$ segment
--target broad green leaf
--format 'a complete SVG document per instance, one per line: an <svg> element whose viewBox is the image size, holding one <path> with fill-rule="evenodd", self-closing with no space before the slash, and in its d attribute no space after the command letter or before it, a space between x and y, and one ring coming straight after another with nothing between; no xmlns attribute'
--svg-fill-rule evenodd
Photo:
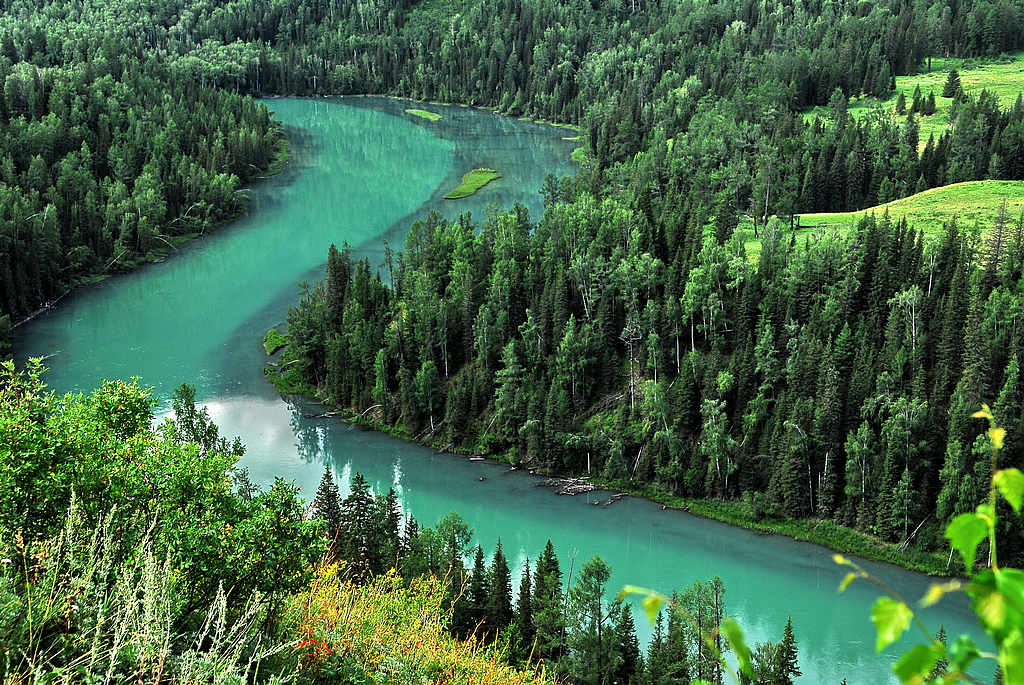
<svg viewBox="0 0 1024 685"><path fill-rule="evenodd" d="M739 668L742 673L752 678L753 674L750 651L745 641L742 630L738 623L732 619L726 619L721 626L721 631L725 636L728 643L736 655Z"/></svg>
<svg viewBox="0 0 1024 685"><path fill-rule="evenodd" d="M1003 568L995 575L996 585L1000 592L1005 595L1010 604L1019 612L1024 613L1024 571L1012 568Z"/></svg>
<svg viewBox="0 0 1024 685"><path fill-rule="evenodd" d="M902 656L892 668L901 682L905 684L910 683L917 685L925 680L937 662L940 656L939 652L932 646L926 645L916 645Z"/></svg>
<svg viewBox="0 0 1024 685"><path fill-rule="evenodd" d="M1018 628L1013 632L1003 641L1000 650L999 660L1002 667L1005 685L1024 685L1024 635L1021 628Z"/></svg>
<svg viewBox="0 0 1024 685"><path fill-rule="evenodd" d="M947 651L949 658L950 670L955 671L965 672L971 663L981 655L977 645L972 638L966 635L959 635L954 641Z"/></svg>
<svg viewBox="0 0 1024 685"><path fill-rule="evenodd" d="M960 514L946 527L945 536L950 541L951 546L959 552L963 558L968 573L973 567L977 545L988 535L988 526L984 520L976 514Z"/></svg>
<svg viewBox="0 0 1024 685"><path fill-rule="evenodd" d="M992 570L986 570L975 574L965 591L972 597L972 607L984 629L996 640L997 644L1019 623L1024 622L1024 617L1008 603L1007 598L999 589L996 576Z"/></svg>
<svg viewBox="0 0 1024 685"><path fill-rule="evenodd" d="M994 477L994 482L1002 496L1010 503L1016 513L1021 513L1022 500L1024 500L1024 474L1018 468L1010 468L997 471Z"/></svg>
<svg viewBox="0 0 1024 685"><path fill-rule="evenodd" d="M921 606L928 607L934 605L946 594L960 589L962 586L958 580L945 583L931 585L928 591L921 601Z"/></svg>
<svg viewBox="0 0 1024 685"><path fill-rule="evenodd" d="M913 616L911 609L904 603L888 597L880 597L872 607L871 618L877 630L876 651L880 651L897 640L909 626Z"/></svg>

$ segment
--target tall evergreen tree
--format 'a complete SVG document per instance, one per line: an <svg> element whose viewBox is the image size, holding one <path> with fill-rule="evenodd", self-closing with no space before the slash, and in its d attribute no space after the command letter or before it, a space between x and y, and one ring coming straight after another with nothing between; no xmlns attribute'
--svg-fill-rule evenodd
<svg viewBox="0 0 1024 685"><path fill-rule="evenodd" d="M962 91L960 77L956 69L951 69L948 74L942 92L942 97L949 98L958 98Z"/></svg>
<svg viewBox="0 0 1024 685"><path fill-rule="evenodd" d="M341 537L340 532L342 521L342 511L340 494L329 466L326 466L313 503L313 517L325 522L325 535L331 544L331 548L336 555L340 550Z"/></svg>
<svg viewBox="0 0 1024 685"><path fill-rule="evenodd" d="M783 683L790 685L793 683L793 679L802 675L798 662L798 654L797 643L792 626L792 620L789 616L784 631L781 646L781 671L780 675L784 678Z"/></svg>
<svg viewBox="0 0 1024 685"><path fill-rule="evenodd" d="M512 593L510 570L502 550L500 537L492 559L489 571L489 591L487 611L489 627L496 633L511 625L513 618Z"/></svg>

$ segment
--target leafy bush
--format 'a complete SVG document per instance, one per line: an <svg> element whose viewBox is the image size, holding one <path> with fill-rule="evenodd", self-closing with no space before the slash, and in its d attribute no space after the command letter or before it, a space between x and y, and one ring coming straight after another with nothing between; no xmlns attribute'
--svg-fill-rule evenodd
<svg viewBox="0 0 1024 685"><path fill-rule="evenodd" d="M473 638L463 642L452 637L448 630L451 619L450 608L445 608L448 595L445 582L432 576L413 580L407 585L393 572L377 577L369 584L358 585L346 579L342 568L333 564L320 567L308 591L294 598L287 611L289 627L298 644L302 674L311 680L342 679L346 682L463 683L543 684L553 682L542 672L516 670L505 663L505 650L500 645L488 645Z"/></svg>

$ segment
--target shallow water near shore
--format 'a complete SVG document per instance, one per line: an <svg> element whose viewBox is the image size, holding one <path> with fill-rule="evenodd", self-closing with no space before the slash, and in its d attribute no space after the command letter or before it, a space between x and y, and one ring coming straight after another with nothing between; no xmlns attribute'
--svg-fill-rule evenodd
<svg viewBox="0 0 1024 685"><path fill-rule="evenodd" d="M593 506L601 492L562 498L537 485L539 480L503 465L443 454L327 419L304 418L321 410L303 399L282 400L264 378L263 333L281 323L302 282L322 279L328 244L347 242L376 268L383 263L383 239L398 251L411 222L435 208L451 219L469 210L479 225L489 205L525 204L535 220L543 210L538 190L547 174L572 174L570 132L468 109L380 98L276 99L266 101L288 128L292 155L286 171L252 186L250 210L239 220L183 247L165 261L72 293L57 307L15 330L18 356L48 356L48 383L57 391L89 391L103 378L141 377L165 406L178 383L192 382L226 436L240 435L248 449L242 463L256 481L293 480L311 497L327 463L334 469L345 492L349 476L361 471L376 490L397 489L404 509L428 526L453 509L467 519L489 556L499 535L513 570L538 554L549 537L560 554L565 575L596 553L613 565L612 590L628 583L669 591L718 574L725 582L727 611L741 622L750 642L780 640L787 616L792 616L805 683L892 683L891 656L876 656L869 607L879 591L860 581L839 597L835 590L843 575L826 549L779 536L765 536L673 511L629 496L609 507ZM927 625L954 635L969 630L979 633L964 601L950 601L923 613ZM863 564L911 600L924 595L929 579L886 564ZM442 200L467 170L481 167L497 169L503 176L467 199ZM434 123L403 112L411 106L439 112L444 118ZM642 642L650 633L645 617L635 617Z"/></svg>

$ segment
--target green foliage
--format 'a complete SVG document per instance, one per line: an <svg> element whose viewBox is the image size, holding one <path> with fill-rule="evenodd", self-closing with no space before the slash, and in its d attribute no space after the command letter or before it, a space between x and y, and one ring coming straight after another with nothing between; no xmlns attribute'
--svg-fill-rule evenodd
<svg viewBox="0 0 1024 685"><path fill-rule="evenodd" d="M266 333L263 340L263 346L267 356L272 356L288 344L288 340L287 336L278 331L276 328L271 328Z"/></svg>
<svg viewBox="0 0 1024 685"><path fill-rule="evenodd" d="M83 678L119 672L125 679L155 677L164 667L166 679L227 681L240 676L279 650L269 637L285 597L303 587L323 547L318 526L307 521L295 487L279 480L267 490L255 491L234 465L243 450L221 438L206 413L193 405L194 390L182 385L174 400L175 418L153 430L151 392L135 383L107 382L91 394L57 397L45 389L40 361L31 359L23 372L7 361L0 372L0 431L5 437L0 446L0 555L15 562L0 567L0 593L6 610L0 626L0 640L9 650L5 678L16 680L43 672L76 669Z"/></svg>

